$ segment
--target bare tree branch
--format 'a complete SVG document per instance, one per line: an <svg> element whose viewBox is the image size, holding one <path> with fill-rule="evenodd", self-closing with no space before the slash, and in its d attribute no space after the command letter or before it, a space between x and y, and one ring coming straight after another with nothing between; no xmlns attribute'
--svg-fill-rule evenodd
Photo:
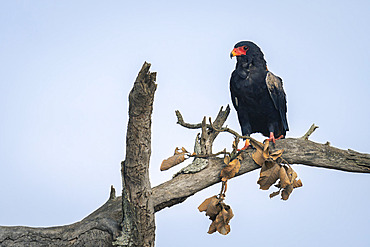
<svg viewBox="0 0 370 247"><path fill-rule="evenodd" d="M308 131L300 138L304 140L308 140L308 139L313 132L318 128L320 127L318 126L317 126L314 124L312 124Z"/></svg>
<svg viewBox="0 0 370 247"><path fill-rule="evenodd" d="M233 135L240 138L249 139L254 139L248 136L243 136L238 133L235 131L227 127L222 127L222 124L220 127L216 127L214 123L211 122L211 118L209 119L210 123L211 124L206 124L205 127L209 129L213 130L217 132L228 132ZM193 129L198 129L202 128L202 123L194 124L192 124L185 122L180 111L176 110L175 113L178 119L177 124L178 124L186 128ZM219 118L224 118L224 123L230 111L230 109L229 104L226 108L227 116L226 113L223 114L221 113L223 108L221 107L220 111L217 117L216 118L215 123L220 123L218 119Z"/></svg>
<svg viewBox="0 0 370 247"><path fill-rule="evenodd" d="M132 89L129 95L129 120L127 128L126 141L126 157L121 166L122 184L122 210L123 208L122 234L114 243L114 245L126 247L132 247L136 246L145 247L149 247L154 246L155 234L154 208L151 194L152 190L149 178L149 165L151 153L151 119L153 108L154 95L157 87L156 82L156 73L149 71L151 64L145 62L136 79Z"/></svg>
<svg viewBox="0 0 370 247"><path fill-rule="evenodd" d="M351 150L342 150L326 145L294 138L287 138L276 142L276 149L284 149L285 151L282 157L291 164L298 164L352 172L366 173L370 173L370 155L356 152ZM159 211L165 207L171 206L183 201L188 197L212 185L221 181L219 174L224 165L222 158L210 158L208 168L194 174L182 174L158 186L153 188L153 198L155 206L155 211ZM239 172L236 176L252 171L259 168L249 156L252 151L248 151L243 154L243 159L241 162L241 167Z"/></svg>
<svg viewBox="0 0 370 247"><path fill-rule="evenodd" d="M222 126L226 120L230 110L228 106L225 111L221 109L215 121L207 125L205 117L203 123L195 124L189 124L184 121L180 112L176 112L179 124L187 128L203 128L202 143L206 146L200 155L208 158L208 167L196 173L181 174L153 188L133 196L135 189L128 188L138 182L135 173L136 168L130 171L137 163L149 159L150 149L136 145L135 136L127 137L135 151L131 152L132 156L126 156L126 160L122 167L123 173L128 179L123 181L123 195L127 198L115 197L112 192L109 200L101 207L81 221L70 225L45 228L36 228L19 226L11 227L0 227L0 246L107 246L112 246L112 242L120 235L122 219L132 216L126 212L126 216L122 215L122 206L127 210L133 207L126 203L128 200L133 201L138 205L142 205L140 201L143 196L152 200L144 200L149 209L144 212L141 216L150 218L153 213L182 202L192 195L208 187L221 181L220 172L224 165L223 159L215 157L212 153L212 143L220 132L228 132L239 138L254 138L240 136L237 132ZM275 149L284 149L283 158L291 164L299 164L351 172L370 173L370 155L350 150L342 150L326 144L321 144L306 140L306 138L287 138L276 142ZM242 152L243 158L238 176L259 168L250 157L252 150ZM147 104L150 108L137 108L130 111L130 117L139 118L144 112L148 113L153 102L140 95L140 97L132 97L134 104ZM142 77L138 76L137 83L146 78L154 83L155 75L148 72L149 68L143 70ZM150 130L150 118L143 121L137 121L143 125L137 127ZM141 83L136 86L147 92L155 91L154 86L149 86L154 90L150 90ZM138 138L144 134L151 136L149 132L136 133ZM150 236L155 229L149 227L148 231ZM143 166L143 173L146 177L147 167ZM150 140L146 140L146 145L150 145ZM144 150L149 152L139 153ZM138 212L135 208L134 213ZM135 181L131 183L130 179Z"/></svg>
<svg viewBox="0 0 370 247"><path fill-rule="evenodd" d="M122 219L121 202L121 197L117 197L116 199L110 200L100 208L80 222L71 225L58 227L46 228L12 227L0 227L0 245L11 246L23 246L24 240L31 238L40 242L37 243L46 243L58 246L76 246L80 243L98 243L88 239L94 238L94 241L99 241L97 246L110 246L111 240L119 233L119 225ZM342 150L326 145L294 138L289 138L276 141L276 149L285 149L283 156L290 164L298 164L352 172L365 173L370 173L370 155L349 150ZM208 167L198 173L190 174L181 174L176 177L153 188L152 193L154 207L156 212L182 202L192 195L208 187L221 181L219 176L220 172L224 165L222 158L210 158ZM251 151L243 153L244 158L241 162L241 167L238 176L259 168L249 156ZM28 245L30 246L43 246L42 244L36 245ZM91 244L92 247L97 245Z"/></svg>
<svg viewBox="0 0 370 247"><path fill-rule="evenodd" d="M117 237L121 228L120 224L122 220L122 203L121 196L112 200L108 200L105 204L81 221L68 225L55 227L41 228L36 228L20 226L9 227L1 226L0 229L0 246L17 247L30 246L28 247L53 246L112 246L113 239Z"/></svg>

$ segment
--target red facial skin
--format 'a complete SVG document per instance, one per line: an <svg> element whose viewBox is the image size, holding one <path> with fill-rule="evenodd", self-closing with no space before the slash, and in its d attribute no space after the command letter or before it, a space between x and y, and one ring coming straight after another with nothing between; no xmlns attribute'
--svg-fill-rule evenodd
<svg viewBox="0 0 370 247"><path fill-rule="evenodd" d="M240 47L234 48L231 53L233 57L234 56L237 56L246 55L246 51L247 52L249 48L246 46L242 46Z"/></svg>

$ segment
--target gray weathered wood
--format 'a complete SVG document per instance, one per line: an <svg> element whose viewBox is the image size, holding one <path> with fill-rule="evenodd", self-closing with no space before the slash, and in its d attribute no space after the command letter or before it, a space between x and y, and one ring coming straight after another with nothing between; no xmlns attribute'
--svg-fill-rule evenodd
<svg viewBox="0 0 370 247"><path fill-rule="evenodd" d="M81 221L68 225L55 227L41 228L37 228L18 226L10 227L0 226L0 246L19 247L30 246L28 247L53 246L112 246L112 240L118 236L122 219L121 197L107 201L105 204Z"/></svg>
<svg viewBox="0 0 370 247"><path fill-rule="evenodd" d="M80 246L84 244L87 246L112 246L111 241L116 238L119 232L119 226L122 219L121 196L109 201L93 213L81 221L74 224L65 226L48 228L12 227L0 227L0 246L22 246L26 243L30 246ZM285 150L283 158L292 164L298 164L352 172L365 173L370 173L370 155L349 150L343 150L310 141L291 138L276 141L276 148ZM152 192L153 204L156 212L182 202L192 195L220 181L219 175L220 171L223 166L223 161L219 158L211 158L208 167L198 173L192 174L181 174L176 177L153 188ZM241 175L259 168L249 156L249 150L244 156L245 159L241 162L241 168L237 176Z"/></svg>
<svg viewBox="0 0 370 247"><path fill-rule="evenodd" d="M154 96L157 86L155 82L157 73L149 71L151 65L145 62L137 77L133 87L129 95L129 119L126 137L126 157L121 167L122 183L122 206L123 210L122 233L120 237L114 242L115 245L129 247L133 246L148 247L154 246L155 234L154 208L152 198L152 190L149 177L149 164L151 152L151 119L153 108Z"/></svg>
<svg viewBox="0 0 370 247"><path fill-rule="evenodd" d="M370 155L356 152L351 150L343 150L326 145L317 143L310 141L297 138L288 138L277 141L275 149L284 149L285 151L282 157L291 164L298 164L326 168L351 172L366 173L370 173ZM183 201L188 197L212 185L221 181L219 176L220 172L224 165L222 158L210 158L208 167L198 173L192 174L182 174L168 181L153 188L153 198L155 206L155 210L158 211L166 207L174 205ZM238 176L254 170L260 168L250 157L250 150L243 154L243 158Z"/></svg>
<svg viewBox="0 0 370 247"><path fill-rule="evenodd" d="M151 148L150 149L151 135L150 131L154 92L156 88L155 79L155 74L149 72L150 64L144 64L130 94L130 108L129 112L130 118L127 136L127 150L126 161L122 164L123 188L124 198L120 197L115 198L112 192L109 200L102 206L83 220L70 225L44 228L36 228L19 226L9 227L4 226L0 227L0 246L113 246L112 242L120 244L127 240L128 245L136 245L131 241L138 238L140 242L139 246L154 246L154 213L182 202L192 195L220 181L219 174L224 165L223 159L215 157L209 158L209 164L205 169L193 174L180 174L172 179L150 189L148 170ZM352 172L370 173L370 155L350 150L343 150L332 147L326 144L321 144L298 138L287 138L276 142L276 149L284 149L283 158L291 164L298 164ZM240 171L237 176L259 168L250 157L250 150L243 154ZM214 122L213 127L235 135L235 131L221 126L228 116L229 108L219 117L223 122ZM214 129L205 135L206 140L214 140L219 132ZM206 153L212 152L212 142L205 141L209 145ZM202 124L197 125L188 125L198 129ZM123 235L121 229L122 218L124 227ZM210 123L206 128L212 128ZM122 211L126 212L124 217ZM182 115L177 111L178 116ZM136 105L131 107L131 103Z"/></svg>

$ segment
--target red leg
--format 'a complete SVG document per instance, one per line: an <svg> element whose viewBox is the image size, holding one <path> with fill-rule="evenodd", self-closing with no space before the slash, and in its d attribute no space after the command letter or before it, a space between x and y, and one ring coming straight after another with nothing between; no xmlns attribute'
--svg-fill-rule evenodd
<svg viewBox="0 0 370 247"><path fill-rule="evenodd" d="M270 132L270 138L266 139L269 140L271 143L271 140L274 144L276 140L279 140L284 138L284 136L282 135L277 138L275 138L273 132Z"/></svg>
<svg viewBox="0 0 370 247"><path fill-rule="evenodd" d="M245 150L249 148L247 147L251 147L250 143L248 139L246 139L244 147L241 149L237 149L237 151Z"/></svg>
<svg viewBox="0 0 370 247"><path fill-rule="evenodd" d="M266 139L269 141L275 143L275 139L276 140L274 136L274 133L272 132L270 132L270 138Z"/></svg>
<svg viewBox="0 0 370 247"><path fill-rule="evenodd" d="M279 136L276 140L284 139L284 135L280 135L282 136Z"/></svg>

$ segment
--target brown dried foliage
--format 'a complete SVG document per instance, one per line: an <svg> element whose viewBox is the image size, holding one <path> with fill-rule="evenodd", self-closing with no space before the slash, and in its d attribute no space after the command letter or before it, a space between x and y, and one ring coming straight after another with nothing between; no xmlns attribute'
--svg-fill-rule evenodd
<svg viewBox="0 0 370 247"><path fill-rule="evenodd" d="M191 154L183 147L180 149L176 147L175 152L174 150L174 155L162 161L160 168L161 172L162 171L166 170L181 163L187 159L186 155L187 155Z"/></svg>
<svg viewBox="0 0 370 247"><path fill-rule="evenodd" d="M301 179L297 180L297 174L290 165L286 163L282 157L284 150L278 150L271 153L269 146L269 141L261 143L252 139L250 141L252 145L256 150L251 155L253 160L261 167L260 176L257 182L262 190L267 190L273 185L278 188L278 191L272 192L269 196L271 198L281 194L281 200L287 200L294 189L303 186ZM227 154L225 149L224 163L225 165L220 173L222 184L221 192L217 195L211 197L204 200L202 204L197 208L201 212L206 212L206 214L212 222L207 233L211 234L217 231L221 234L226 235L231 231L229 223L234 215L231 207L223 202L227 188L227 181L235 176L239 171L241 166L240 162L242 158L241 152L237 153L237 148L239 140L240 139L236 138L232 145L233 152ZM191 154L183 148L180 149L176 148L173 156L170 157L162 162L160 169L161 171L166 170L184 161L190 157L194 157L195 153Z"/></svg>
<svg viewBox="0 0 370 247"><path fill-rule="evenodd" d="M279 178L280 165L275 162L268 161L267 160L261 168L260 177L257 182L260 186L260 189L264 190L268 190Z"/></svg>
<svg viewBox="0 0 370 247"><path fill-rule="evenodd" d="M242 159L241 153L233 159L232 159L229 154L225 154L224 160L225 166L221 171L220 175L222 183L221 191L219 195L211 197L205 200L198 208L200 212L205 211L207 215L212 222L207 233L211 234L217 231L218 232L223 235L227 235L231 230L229 223L231 219L234 215L231 207L223 202L227 188L227 181L236 175L239 171L241 165L240 162ZM236 152L238 140L234 140L232 147L234 151L232 152L234 153Z"/></svg>
<svg viewBox="0 0 370 247"><path fill-rule="evenodd" d="M240 166L240 162L242 159L241 155L239 155L234 159L231 161L230 162L230 157L229 155L225 155L224 162L226 165L221 171L221 172L220 176L222 181L225 182L229 179L230 179L236 175L237 172L238 174L241 164Z"/></svg>
<svg viewBox="0 0 370 247"><path fill-rule="evenodd" d="M226 235L230 232L231 229L229 223L231 219L234 215L232 210L231 207L223 202L223 197L221 196L214 196L209 198L208 198L197 208L201 212L206 212L206 214L212 222L209 228L208 233L211 234L217 231L221 234Z"/></svg>
<svg viewBox="0 0 370 247"><path fill-rule="evenodd" d="M285 150L278 150L270 154L269 147L269 141L267 141L263 144L259 143L253 146L257 149L252 155L253 160L259 165L261 166L260 176L257 182L262 190L267 190L278 181L278 183L274 186L280 189L279 190L270 194L270 198L277 196L281 193L281 200L287 200L295 187L296 188L303 186L301 180L296 180L298 175L297 174L290 165L282 165L283 160L281 157L284 151Z"/></svg>

